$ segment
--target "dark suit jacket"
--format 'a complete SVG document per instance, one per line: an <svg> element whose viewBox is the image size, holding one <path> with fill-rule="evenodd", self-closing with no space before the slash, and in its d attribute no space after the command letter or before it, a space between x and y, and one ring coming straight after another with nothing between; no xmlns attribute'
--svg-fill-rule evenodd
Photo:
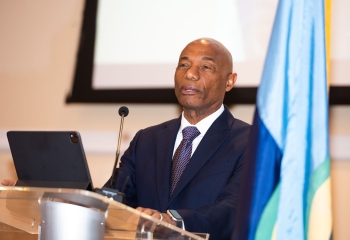
<svg viewBox="0 0 350 240"><path fill-rule="evenodd" d="M176 137L181 123L181 117L164 123L141 130L137 133L122 157L118 176L116 180L116 188L120 190L124 184L127 176L131 177L124 191L127 199L127 205L134 207L152 208L164 213L168 209L176 209L184 220L186 231L210 233L210 239L230 239L236 213L238 201L238 194L240 185L243 163L250 125L234 118L225 106L224 112L216 119L203 138L186 167L170 199L169 196L172 156Z"/></svg>

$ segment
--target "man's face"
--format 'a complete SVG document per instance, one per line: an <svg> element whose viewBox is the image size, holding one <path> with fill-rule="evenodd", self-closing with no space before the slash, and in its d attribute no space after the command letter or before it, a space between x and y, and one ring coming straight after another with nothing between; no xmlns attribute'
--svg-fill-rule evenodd
<svg viewBox="0 0 350 240"><path fill-rule="evenodd" d="M225 92L230 90L233 85L228 87L227 84L228 78L232 77L232 66L228 66L229 64L224 54L217 45L204 40L191 42L181 53L175 75L175 93L180 104L186 109L190 109L202 113L212 113L222 105Z"/></svg>

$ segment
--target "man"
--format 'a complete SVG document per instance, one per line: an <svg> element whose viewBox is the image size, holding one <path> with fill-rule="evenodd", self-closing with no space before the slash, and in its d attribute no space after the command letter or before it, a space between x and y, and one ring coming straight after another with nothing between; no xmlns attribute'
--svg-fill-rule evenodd
<svg viewBox="0 0 350 240"><path fill-rule="evenodd" d="M242 121L235 119L223 104L225 92L230 91L234 85L237 75L232 70L232 57L228 50L219 42L213 39L204 38L196 40L188 44L181 53L175 75L175 94L183 109L183 113L179 118L141 130L137 133L122 157L115 187L120 190L128 179L127 184L124 190L127 205L134 207L143 212L161 220L176 225L175 221L167 214L167 210L176 210L183 219L184 227L187 231L209 233L211 239L230 239L238 203L238 194L245 152L250 126ZM13 183L2 181L4 185Z"/></svg>
<svg viewBox="0 0 350 240"><path fill-rule="evenodd" d="M121 190L125 180L129 177L128 185L124 188L128 205L157 218L175 225L176 224L166 212L169 208L177 211L183 219L186 231L210 233L210 239L230 239L237 207L237 202L245 150L247 143L250 126L242 121L235 119L223 104L225 92L230 91L236 80L236 73L232 73L232 57L228 50L218 41L211 39L198 39L188 44L181 53L175 75L175 94L183 109L182 117L164 123L141 130L135 136L122 158L116 183L116 188ZM195 126L201 133L193 140L190 159L186 166L181 168L180 175L174 166L177 153L183 139L183 134L182 130L189 126ZM173 183L174 178L178 181Z"/></svg>

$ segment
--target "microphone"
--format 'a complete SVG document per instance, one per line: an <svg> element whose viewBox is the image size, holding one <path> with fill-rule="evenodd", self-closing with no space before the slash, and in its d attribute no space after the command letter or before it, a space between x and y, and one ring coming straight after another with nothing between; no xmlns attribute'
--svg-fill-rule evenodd
<svg viewBox="0 0 350 240"><path fill-rule="evenodd" d="M127 107L123 106L121 107L120 107L118 112L121 117L120 127L117 147L116 156L113 169L112 174L108 182L108 187L104 187L101 189L95 189L96 194L97 193L113 199L114 200L123 203L125 203L125 194L116 189L114 189L115 184L115 180L118 173L118 169L117 167L119 162L120 148L122 136L123 127L124 121L124 117L128 116L129 110ZM124 190L126 184L129 178L127 178L125 182L122 190Z"/></svg>

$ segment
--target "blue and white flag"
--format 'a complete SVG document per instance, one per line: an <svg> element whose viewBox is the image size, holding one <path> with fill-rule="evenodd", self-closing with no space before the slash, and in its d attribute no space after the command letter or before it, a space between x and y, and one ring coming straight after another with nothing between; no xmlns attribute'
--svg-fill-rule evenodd
<svg viewBox="0 0 350 240"><path fill-rule="evenodd" d="M270 41L261 83L258 89L256 108L250 142L248 149L237 220L232 239L237 240L266 240L270 239L287 240L300 240L304 239L317 240L331 240L332 230L331 197L330 192L330 161L328 131L328 103L326 57L324 1L320 0L280 0L277 11Z"/></svg>

